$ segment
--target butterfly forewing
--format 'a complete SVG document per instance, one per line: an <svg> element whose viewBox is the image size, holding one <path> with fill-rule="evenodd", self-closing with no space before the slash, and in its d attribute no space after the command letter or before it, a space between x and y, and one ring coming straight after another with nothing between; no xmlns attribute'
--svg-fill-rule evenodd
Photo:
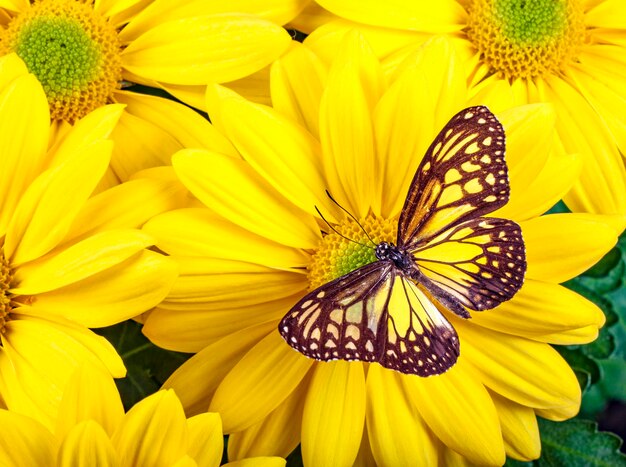
<svg viewBox="0 0 626 467"><path fill-rule="evenodd" d="M411 185L399 220L397 244L406 247L425 242L447 228L463 221L490 213L506 204L509 197L508 173L504 158L505 145L503 128L494 115L484 106L469 107L455 115L437 136L427 151L417 170Z"/></svg>
<svg viewBox="0 0 626 467"><path fill-rule="evenodd" d="M421 272L465 306L474 310L483 310L490 309L511 298L522 286L526 269L525 251L520 226L513 221L496 218L478 218L468 220L449 228L427 243L416 247L411 252ZM436 296L438 291L431 290Z"/></svg>
<svg viewBox="0 0 626 467"><path fill-rule="evenodd" d="M378 261L356 270L311 292L298 302L279 324L279 330L284 339L295 349L308 357L324 361L339 359L377 362L386 367L405 373L427 376L444 372L454 364L459 352L458 336L450 324L417 286L397 270L390 261Z"/></svg>

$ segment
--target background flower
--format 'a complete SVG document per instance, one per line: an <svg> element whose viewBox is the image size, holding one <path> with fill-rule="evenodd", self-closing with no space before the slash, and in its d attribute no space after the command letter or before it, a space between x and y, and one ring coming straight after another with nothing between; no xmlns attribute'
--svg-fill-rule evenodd
<svg viewBox="0 0 626 467"><path fill-rule="evenodd" d="M626 172L621 154L626 154L626 135L624 121L626 102L623 81L626 76L626 24L623 20L625 12L621 3L609 0L593 1L578 0L536 1L528 4L512 0L447 0L440 2L405 1L395 2L393 8L378 2L361 3L350 0L318 0L321 6L340 17L323 25L309 36L305 43L328 62L336 53L338 44L347 30L358 29L367 37L385 69L390 72L428 38L436 34L446 34L455 44L465 63L464 70L476 101L490 101L495 109L507 108L512 100L517 104L544 102L553 103L557 114L556 127L562 143L568 152L582 154L584 166L579 180L563 199L572 211L623 215L626 211Z"/></svg>
<svg viewBox="0 0 626 467"><path fill-rule="evenodd" d="M182 195L171 184L156 180L137 180L93 196L93 192L108 167L113 143L106 138L122 112L120 104L101 107L76 123L57 144L50 146L50 126L48 106L41 86L33 75L26 72L20 59L12 54L0 58L0 139L3 149L0 191L3 202L0 211L0 395L8 408L36 419L49 426L55 418L63 389L73 370L80 364L102 366L115 377L124 377L126 369L109 342L89 330L114 324L135 316L157 304L168 292L177 273L175 264L164 256L146 249L154 243L151 237L137 229L151 216L177 206Z"/></svg>
<svg viewBox="0 0 626 467"><path fill-rule="evenodd" d="M292 38L280 25L294 17L305 5L305 0L289 1L220 3L200 1L179 3L163 0L136 2L100 2L69 0L44 0L35 2L23 1L3 5L3 28L0 34L0 55L15 51L24 61L29 71L39 79L46 93L52 118L59 127L56 131L62 135L67 126L100 106L111 103L124 103L127 107L112 135L115 145L109 173L102 186L114 186L139 170L170 163L171 154L184 147L197 147L215 150L220 148L220 141L213 141L211 125L194 111L172 100L121 90L135 83L163 89L190 105L203 109L206 84L210 82L229 83L252 96L268 96L267 79L244 79L265 68L289 47Z"/></svg>
<svg viewBox="0 0 626 467"><path fill-rule="evenodd" d="M12 427L0 443L0 457L6 466L37 465L159 466L192 465L211 467L220 465L223 448L222 426L218 414L206 413L186 419L180 402L172 390L160 391L142 400L125 414L120 397L111 377L104 372L91 367L79 367L73 374L65 390L56 424L52 430L28 417L0 409L0 416L3 426ZM253 465L261 467L280 467L285 465L285 460L277 458L265 457L227 464L233 466Z"/></svg>
<svg viewBox="0 0 626 467"><path fill-rule="evenodd" d="M492 215L513 219L522 226L529 264L526 283L514 299L489 312L475 313L468 322L449 316L461 338L461 358L451 370L439 377L417 378L359 362L315 362L290 349L275 330L279 320L312 286L312 265L328 254L351 257L350 242L327 245L315 205L346 235L356 238L360 230L323 195L326 188L350 211L359 217L376 241L393 240L392 228L415 170L431 140L453 113L473 103L449 43L438 41L414 53L387 81L367 42L358 34L348 35L331 70L305 47L296 47L272 67L272 96L276 109L248 103L220 86L208 90L209 109L215 126L229 138L241 157L195 150L180 151L173 159L174 169L187 188L207 207L172 211L150 220L143 229L158 239L157 245L178 262L181 274L170 295L147 318L143 332L157 344L167 348L198 353L171 376L164 387L174 387L189 415L209 409L222 415L231 458L265 454L287 455L300 441L306 465L351 465L356 459L390 465L464 462L501 465L506 454L517 459L536 459L540 450L536 414L556 421L574 416L580 404L580 389L571 369L548 343L571 344L593 341L604 321L603 313L592 303L557 284L586 270L614 245L624 218L578 214L540 216L562 197L580 173L580 157L566 155L554 136L554 114L548 106L529 106L498 112L507 133L511 201Z"/></svg>

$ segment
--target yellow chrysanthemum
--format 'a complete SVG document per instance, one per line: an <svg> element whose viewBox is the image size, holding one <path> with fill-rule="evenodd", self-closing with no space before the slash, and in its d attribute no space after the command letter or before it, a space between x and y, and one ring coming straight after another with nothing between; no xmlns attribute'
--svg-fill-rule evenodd
<svg viewBox="0 0 626 467"><path fill-rule="evenodd" d="M152 180L137 180L91 196L109 164L113 144L107 137L122 112L122 105L103 106L77 122L59 143L49 148L50 119L45 95L36 78L25 71L24 64L12 53L0 59L0 138L3 150L0 162L0 269L0 397L9 409L37 419L49 426L55 418L63 389L72 371L80 364L103 366L115 377L123 377L126 371L114 348L103 338L88 329L112 325L137 315L157 304L168 292L177 274L174 261L146 249L155 243L149 235L137 229L149 218L178 204L180 195L169 183Z"/></svg>
<svg viewBox="0 0 626 467"><path fill-rule="evenodd" d="M0 441L0 460L3 466L11 467L32 466L165 466L181 466L216 467L220 465L223 451L223 439L220 415L213 413L205 413L186 419L182 405L172 390L159 391L140 401L125 414L119 394L110 375L90 367L81 367L74 372L64 391L59 415L52 429L27 416L0 409L0 421L5 430L5 434ZM232 467L256 466L261 467L283 467L286 460L275 457L262 457L228 464Z"/></svg>
<svg viewBox="0 0 626 467"><path fill-rule="evenodd" d="M571 417L578 412L581 393L573 372L550 344L578 344L594 340L605 317L594 304L558 284L589 268L614 245L624 218L586 214L561 214L539 217L567 192L580 172L581 157L566 155L554 134L554 113L547 104L516 107L497 113L506 130L511 201L492 215L515 220L521 226L527 251L528 269L523 287L512 300L463 320L445 312L459 334L461 353L457 363L443 375L422 378L359 362L315 362L287 346L277 330L278 321L312 288L371 260L371 253L328 231L314 207L318 207L339 232L361 239L359 230L324 194L326 188L379 240L393 240L395 224L415 170L434 136L454 113L477 102L469 100L465 80L447 41L437 41L415 52L387 84L379 62L362 36L352 33L341 46L340 54L330 70L304 46L295 47L271 68L273 109L250 103L217 86L208 95L212 119L238 150L237 156L188 149L175 154L172 165L183 183L207 208L190 208L159 215L147 223L144 230L159 239L157 245L180 264L181 274L170 295L147 318L143 332L159 346L197 354L172 375L164 387L174 388L189 414L219 411L229 438L229 455L233 460L252 455L287 455L300 442L305 465L404 465L503 464L506 454L517 459L536 459L540 450L536 414L556 421Z"/></svg>
<svg viewBox="0 0 626 467"><path fill-rule="evenodd" d="M579 180L564 199L572 211L611 214L626 214L626 172L622 155L626 153L626 92L623 83L626 76L626 6L617 0L537 0L528 2L516 0L446 0L438 2L403 0L390 5L376 1L334 0L317 0L320 5L338 16L311 34L305 43L327 61L336 53L336 47L347 30L358 29L366 36L387 70L391 70L425 40L435 34L447 34L455 43L465 62L465 73L471 86L470 93L478 100L489 100L498 108L505 108L512 102L519 104L544 102L553 103L557 116L557 131L567 152L582 154L584 166Z"/></svg>
<svg viewBox="0 0 626 467"><path fill-rule="evenodd" d="M49 102L52 120L63 126L63 122L73 122L102 105L115 102L127 104L127 108L112 136L116 144L106 184L110 186L126 180L138 170L169 163L174 152L185 147L197 147L213 150L219 149L220 141L212 141L210 125L190 109L173 101L121 90L123 83L137 83L164 89L190 105L203 108L206 83L230 83L235 89L247 91L249 95L269 94L258 87L267 85L267 80L244 79L265 68L287 49L291 40L289 34L280 26L298 14L309 0L258 2L177 2L153 0L126 2L120 1L96 2L89 0L22 0L2 3L4 28L0 30L0 55L14 52L24 60L28 68L41 82Z"/></svg>

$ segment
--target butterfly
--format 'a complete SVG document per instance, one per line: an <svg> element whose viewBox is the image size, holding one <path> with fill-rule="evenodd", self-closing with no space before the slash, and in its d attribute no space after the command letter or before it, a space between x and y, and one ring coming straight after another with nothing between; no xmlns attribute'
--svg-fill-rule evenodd
<svg viewBox="0 0 626 467"><path fill-rule="evenodd" d="M416 171L399 218L396 243L382 242L375 246L375 261L321 286L306 295L284 316L279 325L279 332L288 344L305 356L324 361L340 359L376 362L389 369L424 377L443 373L455 364L460 354L458 334L439 308L443 308L463 318L471 318L468 309L479 311L491 309L512 298L522 285L526 269L525 247L519 225L510 220L484 216L507 204L510 192L505 155L505 135L503 127L486 106L476 106L464 109L452 117L431 144Z"/></svg>

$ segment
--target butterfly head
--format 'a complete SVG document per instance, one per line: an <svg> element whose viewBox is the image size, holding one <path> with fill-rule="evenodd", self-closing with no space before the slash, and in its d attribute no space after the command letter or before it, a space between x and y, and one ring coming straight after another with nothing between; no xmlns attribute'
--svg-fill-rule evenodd
<svg viewBox="0 0 626 467"><path fill-rule="evenodd" d="M398 247L392 243L382 242L376 246L375 251L376 258L382 261L387 260L391 260L398 269L405 271L411 268L413 264L409 255Z"/></svg>

